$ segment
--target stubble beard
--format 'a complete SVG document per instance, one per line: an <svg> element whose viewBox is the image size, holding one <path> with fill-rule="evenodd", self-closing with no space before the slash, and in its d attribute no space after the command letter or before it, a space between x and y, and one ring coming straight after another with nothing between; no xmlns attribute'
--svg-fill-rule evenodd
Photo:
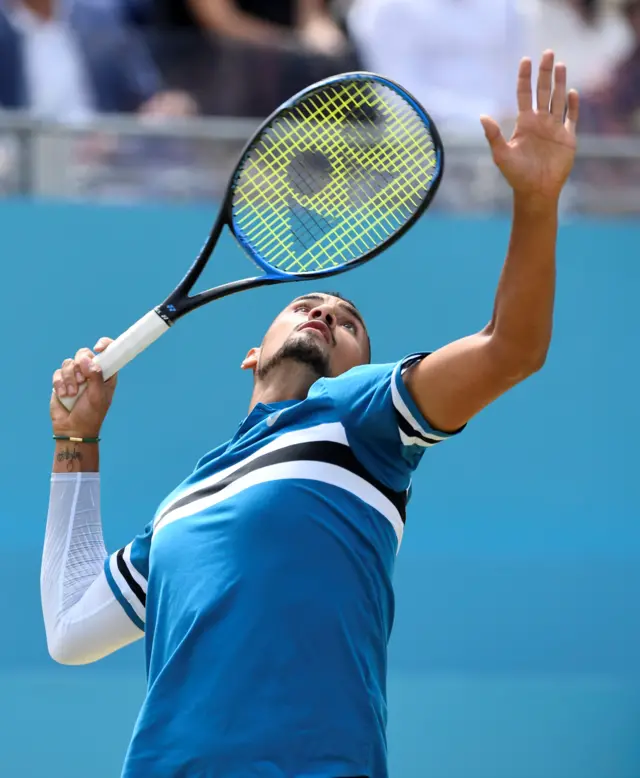
<svg viewBox="0 0 640 778"><path fill-rule="evenodd" d="M285 363L292 362L307 367L312 374L315 380L325 377L330 377L329 356L311 336L299 336L287 340L277 352L267 361L256 369L256 378L262 381L276 368Z"/></svg>

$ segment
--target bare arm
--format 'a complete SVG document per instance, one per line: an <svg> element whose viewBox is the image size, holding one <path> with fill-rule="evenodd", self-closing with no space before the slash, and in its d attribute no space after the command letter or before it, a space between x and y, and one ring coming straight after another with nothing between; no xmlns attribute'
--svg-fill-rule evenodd
<svg viewBox="0 0 640 778"><path fill-rule="evenodd" d="M548 51L542 58L537 90L538 110L532 109L531 64L527 59L521 63L518 81L518 122L511 141L507 143L495 122L487 117L482 119L495 161L514 190L512 231L507 255L498 286L493 313L488 324L482 331L445 346L404 375L407 387L424 415L435 428L447 431L458 429L482 409L509 389L543 366L551 338L555 288L555 254L558 223L558 200L573 163L575 152L575 128L578 112L578 98L576 92L569 92L567 121L563 118L567 100L565 67L559 64L555 69L555 87L552 94L553 54Z"/></svg>

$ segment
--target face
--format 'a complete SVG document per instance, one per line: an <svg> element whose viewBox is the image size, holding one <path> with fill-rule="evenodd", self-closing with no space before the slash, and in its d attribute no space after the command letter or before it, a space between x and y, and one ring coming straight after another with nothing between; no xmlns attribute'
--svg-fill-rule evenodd
<svg viewBox="0 0 640 778"><path fill-rule="evenodd" d="M244 368L255 369L257 379L262 379L277 365L286 360L291 360L307 365L317 377L335 377L358 365L366 364L370 358L368 336L363 322L357 310L348 302L327 294L314 293L297 298L285 308L270 326L260 349L252 349L243 363Z"/></svg>

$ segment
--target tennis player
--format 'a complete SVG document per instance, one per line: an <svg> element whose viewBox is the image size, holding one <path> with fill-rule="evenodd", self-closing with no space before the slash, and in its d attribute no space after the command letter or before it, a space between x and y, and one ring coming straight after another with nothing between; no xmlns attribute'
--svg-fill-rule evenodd
<svg viewBox="0 0 640 778"><path fill-rule="evenodd" d="M41 577L42 600L49 652L56 661L71 665L91 662L145 637L148 688L124 764L124 778L387 778L386 699L387 646L394 614L392 571L402 538L410 480L426 449L456 435L480 409L543 366L551 337L559 195L574 163L578 94L566 91L566 71L548 51L542 57L533 108L530 60L520 64L517 92L519 115L514 135L508 143L492 118L481 119L495 162L514 191L511 239L491 318L485 329L430 354L412 354L393 364L371 364L368 331L355 305L335 294L313 293L295 299L277 316L259 347L250 349L241 366L255 377L248 413L231 439L203 456L191 474L166 498L139 536L120 550L108 556L101 531L97 440L117 382L104 383L88 349L82 349L53 374L54 389L60 396L76 394L79 383L88 387L70 414L52 397L51 414L57 440ZM94 351L109 347L104 337Z"/></svg>

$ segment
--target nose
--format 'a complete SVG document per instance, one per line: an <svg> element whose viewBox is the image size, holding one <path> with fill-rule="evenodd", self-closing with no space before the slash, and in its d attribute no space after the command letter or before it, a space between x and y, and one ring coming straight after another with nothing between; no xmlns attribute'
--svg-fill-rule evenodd
<svg viewBox="0 0 640 778"><path fill-rule="evenodd" d="M321 320L333 331L336 324L336 318L331 306L327 304L323 304L315 307L309 313L309 320Z"/></svg>

